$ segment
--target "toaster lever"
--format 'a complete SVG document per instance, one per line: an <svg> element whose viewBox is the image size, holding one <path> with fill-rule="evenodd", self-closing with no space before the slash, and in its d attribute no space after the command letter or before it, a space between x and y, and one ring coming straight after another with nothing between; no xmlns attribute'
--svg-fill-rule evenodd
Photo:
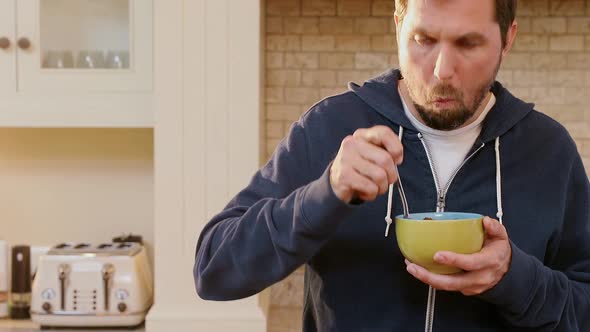
<svg viewBox="0 0 590 332"><path fill-rule="evenodd" d="M70 271L70 268L69 264L60 264L58 268L58 275L60 282L60 292L61 310L65 310L65 301L66 295L65 297L66 281L67 277Z"/></svg>
<svg viewBox="0 0 590 332"><path fill-rule="evenodd" d="M115 269L113 265L109 263L103 265L102 274L103 282L105 311L109 311L109 303L110 285L110 281Z"/></svg>

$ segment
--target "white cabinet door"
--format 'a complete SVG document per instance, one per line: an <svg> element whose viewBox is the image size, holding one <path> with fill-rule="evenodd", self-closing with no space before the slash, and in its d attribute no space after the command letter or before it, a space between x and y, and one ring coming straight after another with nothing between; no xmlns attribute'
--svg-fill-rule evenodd
<svg viewBox="0 0 590 332"><path fill-rule="evenodd" d="M26 93L32 92L39 93L67 92L78 95L88 93L133 92L152 91L152 0L18 0L16 9L18 38L17 56L18 62L18 91ZM0 18L7 15L0 12Z"/></svg>
<svg viewBox="0 0 590 332"><path fill-rule="evenodd" d="M16 64L15 41L15 0L0 0L0 95L14 94L16 91Z"/></svg>

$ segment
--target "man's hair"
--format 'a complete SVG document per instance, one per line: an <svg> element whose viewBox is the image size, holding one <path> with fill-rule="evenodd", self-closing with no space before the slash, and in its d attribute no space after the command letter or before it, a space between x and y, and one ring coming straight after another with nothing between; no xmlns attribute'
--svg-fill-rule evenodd
<svg viewBox="0 0 590 332"><path fill-rule="evenodd" d="M502 46L505 47L506 45L507 34L508 30L514 21L516 13L517 5L517 0L495 0L495 21L499 24L500 28L501 35L502 41ZM400 17L402 21L406 13L408 4L408 0L395 0L395 14Z"/></svg>

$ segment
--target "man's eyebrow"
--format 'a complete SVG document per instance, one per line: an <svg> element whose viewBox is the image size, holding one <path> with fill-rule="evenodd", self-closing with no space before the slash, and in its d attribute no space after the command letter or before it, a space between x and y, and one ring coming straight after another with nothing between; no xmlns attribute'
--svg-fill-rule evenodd
<svg viewBox="0 0 590 332"><path fill-rule="evenodd" d="M458 40L479 40L477 41L485 40L486 38L483 34L476 32L472 32L459 36Z"/></svg>
<svg viewBox="0 0 590 332"><path fill-rule="evenodd" d="M425 28L420 27L416 27L412 29L411 30L411 34L417 34L424 35L428 35L428 36L432 35L432 34L428 32Z"/></svg>
<svg viewBox="0 0 590 332"><path fill-rule="evenodd" d="M473 40L482 41L486 39L486 37L482 34L478 32L468 32L457 37L456 40ZM417 35L432 36L433 34L426 29L422 27L416 27L410 30L412 35Z"/></svg>

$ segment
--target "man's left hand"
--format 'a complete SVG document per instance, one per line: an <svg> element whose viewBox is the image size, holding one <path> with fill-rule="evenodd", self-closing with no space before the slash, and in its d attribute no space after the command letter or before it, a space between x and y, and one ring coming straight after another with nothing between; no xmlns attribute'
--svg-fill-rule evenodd
<svg viewBox="0 0 590 332"><path fill-rule="evenodd" d="M472 254L461 254L444 251L437 252L434 257L434 262L457 267L465 271L459 273L448 275L434 274L421 267L406 260L407 271L416 278L436 289L450 291L458 291L467 296L478 295L494 287L508 271L511 259L511 247L505 227L496 220L486 217L483 221L485 233L484 247L479 252Z"/></svg>

